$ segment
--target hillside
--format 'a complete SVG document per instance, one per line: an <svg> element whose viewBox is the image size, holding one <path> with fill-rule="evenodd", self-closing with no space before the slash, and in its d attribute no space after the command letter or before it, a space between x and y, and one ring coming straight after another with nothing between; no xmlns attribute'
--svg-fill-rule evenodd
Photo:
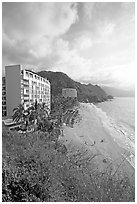
<svg viewBox="0 0 137 204"><path fill-rule="evenodd" d="M73 80L65 74L61 72L43 71L40 72L38 72L39 75L46 78L51 82L51 88L53 97L54 96L56 96L62 93L62 89L65 88L74 88L77 90L78 96L78 100L81 102L88 102L86 101L93 102L101 102L106 100L109 98L108 96L102 88L96 85L88 84L89 85L83 84L82 84Z"/></svg>

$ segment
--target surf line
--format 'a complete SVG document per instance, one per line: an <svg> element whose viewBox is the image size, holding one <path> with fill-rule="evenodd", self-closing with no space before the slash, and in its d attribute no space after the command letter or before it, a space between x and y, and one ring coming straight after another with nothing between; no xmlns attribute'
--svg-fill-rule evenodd
<svg viewBox="0 0 137 204"><path fill-rule="evenodd" d="M121 155L129 162L131 166L135 169L135 166L134 162L130 161L130 159L129 159L123 154ZM134 156L132 155L130 156L131 160Z"/></svg>

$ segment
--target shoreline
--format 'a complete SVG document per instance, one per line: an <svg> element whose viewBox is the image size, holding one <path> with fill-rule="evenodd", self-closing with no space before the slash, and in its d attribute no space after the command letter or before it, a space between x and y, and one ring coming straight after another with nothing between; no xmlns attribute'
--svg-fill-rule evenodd
<svg viewBox="0 0 137 204"><path fill-rule="evenodd" d="M94 162L95 162L99 170L102 171L110 164L112 164L115 170L116 169L117 169L120 164L120 171L122 171L122 173L126 173L130 178L134 173L134 167L129 160L128 161L125 155L125 150L118 145L114 140L114 139L108 131L102 125L100 120L101 119L96 116L95 109L94 107L88 104L85 104L81 103L79 109L78 108L79 111L80 121L76 120L74 123L73 127L65 126L63 126L64 136L61 136L60 140L64 143L68 150L75 149L77 150L84 149L88 150L92 155L96 155L95 159L94 157Z"/></svg>

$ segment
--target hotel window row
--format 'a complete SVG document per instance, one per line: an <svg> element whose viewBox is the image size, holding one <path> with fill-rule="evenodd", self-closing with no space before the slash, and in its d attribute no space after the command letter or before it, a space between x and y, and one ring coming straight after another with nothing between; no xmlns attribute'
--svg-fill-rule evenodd
<svg viewBox="0 0 137 204"><path fill-rule="evenodd" d="M50 82L46 79L38 75L34 72L30 70L24 69L23 71L21 65L14 65L12 66L6 66L5 69L5 81L6 79L5 85L2 86L3 94L3 103L1 104L4 104L4 97L6 97L6 104L7 110L6 114L11 115L13 114L13 109L19 105L20 103L24 104L24 108L26 109L27 108L31 105L37 100L38 103L42 103L44 102L48 107L50 110L50 97L51 93L50 86ZM4 116L4 111L3 114Z"/></svg>
<svg viewBox="0 0 137 204"><path fill-rule="evenodd" d="M6 104L6 88L5 77L2 77L2 116L6 116L7 115Z"/></svg>

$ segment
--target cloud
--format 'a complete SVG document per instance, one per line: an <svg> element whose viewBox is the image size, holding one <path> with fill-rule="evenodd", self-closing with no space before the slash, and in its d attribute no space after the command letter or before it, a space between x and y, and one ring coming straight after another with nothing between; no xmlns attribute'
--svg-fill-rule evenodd
<svg viewBox="0 0 137 204"><path fill-rule="evenodd" d="M10 34L13 38L16 37L16 39L25 38L24 34L32 40L35 40L36 37L40 37L46 35L44 36L53 37L58 36L65 33L70 27L70 26L76 22L78 18L77 11L77 4L73 3L20 3L3 3L3 25L7 34L10 29Z"/></svg>
<svg viewBox="0 0 137 204"><path fill-rule="evenodd" d="M74 24L78 19L77 10L77 3L3 3L3 59L6 54L6 58L12 61L20 61L21 63L25 63L36 62L36 59L40 59L52 52L51 47L52 49L52 41L67 32L73 23Z"/></svg>
<svg viewBox="0 0 137 204"><path fill-rule="evenodd" d="M74 79L76 80L80 77L89 75L91 71L92 61L93 60L89 59L88 60L84 58L79 54L77 49L70 49L70 45L69 42L60 38L59 38L53 42L52 46L52 50L53 50L51 54L45 58L45 64L47 61L47 59L55 59L51 61L53 66L51 69L54 71L60 71L64 72ZM39 64L39 67L45 69L44 66L45 65Z"/></svg>
<svg viewBox="0 0 137 204"><path fill-rule="evenodd" d="M106 42L110 42L111 41L110 37L114 34L116 26L117 25L113 22L108 20L101 21L103 20L99 20L97 23L96 30L96 35L98 36L97 41L100 42L104 42L102 41Z"/></svg>
<svg viewBox="0 0 137 204"><path fill-rule="evenodd" d="M133 85L134 72L131 68L134 60L134 4L108 3L68 3L21 3L17 2L15 3L3 2L3 30L2 35L3 63L3 67L8 64L23 64L28 66L28 68L34 66L36 71L49 69L55 71L63 71L75 80L88 82L98 84L112 84L115 86L120 86Z"/></svg>
<svg viewBox="0 0 137 204"><path fill-rule="evenodd" d="M80 37L76 38L74 43L75 43L74 47L75 45L77 49L84 50L92 47L92 41L90 37L86 35L81 35Z"/></svg>
<svg viewBox="0 0 137 204"><path fill-rule="evenodd" d="M115 24L113 23L105 23L101 30L102 30L102 35L107 36L111 35L113 33L115 26Z"/></svg>
<svg viewBox="0 0 137 204"><path fill-rule="evenodd" d="M68 41L62 39L61 36L68 31L71 26L78 21L77 4L75 3L20 3L4 3L3 6L3 59L5 58L13 63L21 63L25 64L38 66L40 70L44 69L44 70L48 68L48 66L54 71L62 71L66 73L70 76L75 79L80 77L85 76L89 73L92 63L90 59L88 60L83 57L79 55L79 49L87 49L92 46L92 40L87 36L80 36L75 42L75 48L71 49Z"/></svg>
<svg viewBox="0 0 137 204"><path fill-rule="evenodd" d="M87 23L92 20L92 15L95 4L96 3L91 2L93 3L89 2L85 2L87 3L83 3L84 17L87 22Z"/></svg>
<svg viewBox="0 0 137 204"><path fill-rule="evenodd" d="M129 10L133 9L134 11L135 2L121 2L122 7L127 10Z"/></svg>
<svg viewBox="0 0 137 204"><path fill-rule="evenodd" d="M126 88L130 88L133 89L135 84L135 65L133 61L132 63L120 65L108 67L104 67L103 69L99 69L91 73L91 75L87 78L83 78L83 82L96 84L103 85L104 85L126 89Z"/></svg>

